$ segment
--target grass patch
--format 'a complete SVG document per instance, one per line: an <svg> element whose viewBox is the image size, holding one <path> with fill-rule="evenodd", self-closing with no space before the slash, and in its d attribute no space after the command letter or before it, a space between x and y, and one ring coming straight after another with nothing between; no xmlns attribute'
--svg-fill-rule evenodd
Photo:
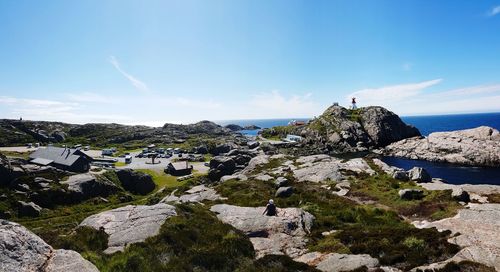
<svg viewBox="0 0 500 272"><path fill-rule="evenodd" d="M120 162L115 162L114 165L116 167L122 167L127 166L127 163L123 162L118 161Z"/></svg>
<svg viewBox="0 0 500 272"><path fill-rule="evenodd" d="M500 193L493 193L495 194L491 194L487 195L487 199L489 203L500 203Z"/></svg>
<svg viewBox="0 0 500 272"><path fill-rule="evenodd" d="M8 157L15 158L19 158L27 160L29 160L29 156L33 151L26 152L8 151L2 151L1 153L6 156Z"/></svg>
<svg viewBox="0 0 500 272"><path fill-rule="evenodd" d="M165 173L161 170L141 169L137 169L136 171L142 172L148 174L152 176L153 180L157 186L157 188L173 188L185 185L189 180L189 179L182 181L177 181L176 177Z"/></svg>
<svg viewBox="0 0 500 272"><path fill-rule="evenodd" d="M461 207L461 205L451 197L451 191L428 191L412 182L402 182L392 178L386 174L379 174L374 176L367 176L356 180L352 180L351 190L350 195L358 198L374 200L393 209L404 216L416 218L429 218L435 220L454 216ZM400 199L398 192L402 189L418 189L426 191L423 199L419 200L413 200L409 201Z"/></svg>

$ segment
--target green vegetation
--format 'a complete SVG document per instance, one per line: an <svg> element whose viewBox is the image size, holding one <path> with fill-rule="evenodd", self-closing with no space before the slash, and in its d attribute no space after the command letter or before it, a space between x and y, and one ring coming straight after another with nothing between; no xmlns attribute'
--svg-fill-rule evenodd
<svg viewBox="0 0 500 272"><path fill-rule="evenodd" d="M488 202L491 203L500 203L500 193L493 193L495 194L491 194L487 195Z"/></svg>
<svg viewBox="0 0 500 272"><path fill-rule="evenodd" d="M30 153L33 153L31 152L25 152L7 151L2 151L1 153L6 156L8 157L15 158L19 158L28 160L29 158Z"/></svg>
<svg viewBox="0 0 500 272"><path fill-rule="evenodd" d="M230 225L222 223L204 206L192 204L193 205L177 205L178 216L169 218L162 226L158 235L148 238L145 242L132 244L123 251L110 255L106 255L102 252L107 246L107 235L103 232L88 228L78 228L75 232L56 243L59 247L78 251L95 264L102 272L111 271L316 271L304 264L297 263L285 256L270 256L254 262L254 252L253 247L247 236Z"/></svg>
<svg viewBox="0 0 500 272"><path fill-rule="evenodd" d="M368 254L381 260L384 264L398 266L405 269L450 257L458 251L458 247L448 243L449 232L441 233L434 229L428 229L420 230L403 221L396 212L383 210L366 205L360 205L347 199L337 196L313 183L293 183L294 194L287 198L274 198L275 186L272 182L252 181L240 181L230 180L216 186L216 190L223 196L228 197L227 203L240 206L264 206L269 198L273 197L278 208L293 207L300 207L311 213L316 217L312 232L310 236L309 249L313 251L364 254ZM336 230L339 232L324 237L321 232ZM379 254L383 252L383 257Z"/></svg>
<svg viewBox="0 0 500 272"><path fill-rule="evenodd" d="M115 162L114 165L116 167L122 167L128 165L124 162Z"/></svg>
<svg viewBox="0 0 500 272"><path fill-rule="evenodd" d="M402 215L417 218L429 218L436 220L448 217L454 216L461 205L451 198L451 191L425 191L424 199L411 201L399 199L398 191L402 189L423 189L412 182L401 182L385 174L380 174L373 176L367 176L352 180L351 191L352 196L361 200L372 200L389 207Z"/></svg>
<svg viewBox="0 0 500 272"><path fill-rule="evenodd" d="M177 177L167 174L163 171L159 170L143 169L137 169L136 171L142 172L148 174L152 176L153 180L156 184L158 189L165 187L168 188L172 188L182 186L186 184L189 180L189 179L181 181L177 181Z"/></svg>
<svg viewBox="0 0 500 272"><path fill-rule="evenodd" d="M261 136L265 138L271 140L280 140L285 137L289 134L293 134L296 129L296 127L292 126L278 126L270 128L269 128L262 130Z"/></svg>

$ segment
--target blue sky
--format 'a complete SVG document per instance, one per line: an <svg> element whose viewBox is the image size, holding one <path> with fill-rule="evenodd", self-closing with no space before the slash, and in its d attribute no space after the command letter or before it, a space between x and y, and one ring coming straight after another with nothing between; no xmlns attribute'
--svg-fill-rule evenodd
<svg viewBox="0 0 500 272"><path fill-rule="evenodd" d="M40 1L0 0L0 118L18 118L82 123L91 122L114 122L132 124L160 125L166 122L191 122L204 119L215 120L263 118L311 117L319 114L334 101L348 106L350 96L357 97L359 106L382 105L399 114L410 115L500 111L500 1L266 1L262 0L242 1Z"/></svg>

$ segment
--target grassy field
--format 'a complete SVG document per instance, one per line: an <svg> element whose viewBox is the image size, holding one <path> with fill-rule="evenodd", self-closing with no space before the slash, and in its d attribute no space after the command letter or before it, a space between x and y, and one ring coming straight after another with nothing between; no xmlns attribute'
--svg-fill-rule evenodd
<svg viewBox="0 0 500 272"><path fill-rule="evenodd" d="M188 181L188 180L181 181L177 181L177 177L167 174L162 170L141 169L137 169L137 171L139 171L148 174L152 176L153 180L156 184L158 189L165 187L166 188L173 188L185 185Z"/></svg>

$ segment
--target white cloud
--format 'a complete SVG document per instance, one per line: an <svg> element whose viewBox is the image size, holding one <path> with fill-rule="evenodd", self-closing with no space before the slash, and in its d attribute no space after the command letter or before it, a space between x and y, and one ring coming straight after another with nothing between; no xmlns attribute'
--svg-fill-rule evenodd
<svg viewBox="0 0 500 272"><path fill-rule="evenodd" d="M441 78L417 83L404 84L387 86L376 88L372 88L359 90L350 94L345 98L348 100L353 97L356 97L358 102L360 102L366 105L384 103L384 104L401 101L407 98L415 96L421 93L425 89L438 84L443 80Z"/></svg>
<svg viewBox="0 0 500 272"><path fill-rule="evenodd" d="M82 93L67 93L66 96L69 100L77 102L83 102L102 103L113 103L114 99L110 97L91 92L84 92Z"/></svg>
<svg viewBox="0 0 500 272"><path fill-rule="evenodd" d="M309 93L302 95L294 95L286 97L276 90L273 91L257 94L250 100L249 104L251 107L252 111L262 118L264 116L271 116L275 118L305 117L317 114L318 108L311 98L313 94Z"/></svg>
<svg viewBox="0 0 500 272"><path fill-rule="evenodd" d="M499 14L500 14L500 5L498 6L493 7L490 11L488 11L487 15L491 17L496 15Z"/></svg>
<svg viewBox="0 0 500 272"><path fill-rule="evenodd" d="M357 97L357 101L360 106L376 105L383 106L399 114L405 115L426 114L442 114L455 113L478 112L488 112L500 110L500 98L500 84L482 85L473 86L449 90L437 90L430 93L424 90L441 82L441 79L422 82L398 85L362 90L351 93L347 98L353 97Z"/></svg>
<svg viewBox="0 0 500 272"><path fill-rule="evenodd" d="M145 83L133 76L128 73L121 68L120 64L117 59L113 56L109 56L109 61L124 77L128 79L133 86L138 90L144 92L149 92L149 89Z"/></svg>
<svg viewBox="0 0 500 272"><path fill-rule="evenodd" d="M30 118L41 116L39 117L56 117L61 115L72 111L79 108L79 103L64 102L51 100L31 99L24 99L12 97L4 97L0 97L0 104L4 104L11 109L11 114L23 116L27 116Z"/></svg>

